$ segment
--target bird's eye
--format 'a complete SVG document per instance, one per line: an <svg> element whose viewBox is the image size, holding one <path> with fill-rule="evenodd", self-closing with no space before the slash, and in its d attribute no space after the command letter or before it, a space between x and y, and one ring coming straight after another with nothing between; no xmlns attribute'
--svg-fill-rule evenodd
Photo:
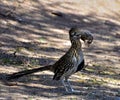
<svg viewBox="0 0 120 100"><path fill-rule="evenodd" d="M77 32L74 32L74 34L75 36Z"/></svg>
<svg viewBox="0 0 120 100"><path fill-rule="evenodd" d="M80 35L76 33L78 32L74 32L74 35L76 36Z"/></svg>
<svg viewBox="0 0 120 100"><path fill-rule="evenodd" d="M77 35L76 34L76 32L74 32L70 35L73 36Z"/></svg>

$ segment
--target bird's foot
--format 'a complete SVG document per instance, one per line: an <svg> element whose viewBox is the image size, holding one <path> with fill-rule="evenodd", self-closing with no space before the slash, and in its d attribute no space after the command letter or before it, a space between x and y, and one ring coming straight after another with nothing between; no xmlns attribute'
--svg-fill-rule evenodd
<svg viewBox="0 0 120 100"><path fill-rule="evenodd" d="M77 92L77 94L82 92L77 90L76 90L69 88L71 89L67 89L66 92L72 94L76 94Z"/></svg>
<svg viewBox="0 0 120 100"><path fill-rule="evenodd" d="M81 91L77 90L72 90L72 93L81 93Z"/></svg>

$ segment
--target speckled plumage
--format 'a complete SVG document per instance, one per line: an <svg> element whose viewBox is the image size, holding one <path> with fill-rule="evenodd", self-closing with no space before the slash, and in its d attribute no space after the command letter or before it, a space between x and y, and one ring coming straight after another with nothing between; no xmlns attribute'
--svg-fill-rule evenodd
<svg viewBox="0 0 120 100"><path fill-rule="evenodd" d="M82 61L84 60L83 53L81 49L81 43L79 39L74 41L72 39L72 46L71 47L66 54L59 59L53 66L54 67L54 71L55 75L54 75L53 79L58 80L65 78L63 77L68 77L77 71L77 68Z"/></svg>
<svg viewBox="0 0 120 100"><path fill-rule="evenodd" d="M40 71L49 70L54 72L53 80L62 80L62 82L67 92L73 92L73 90L68 80L69 76L70 76L75 73L81 70L84 66L84 58L82 50L82 46L80 40L80 39L87 43L87 44L91 44L93 40L93 38L92 34L88 31L83 30L76 28L71 28L69 32L69 37L71 42L71 46L69 50L55 63L53 65L49 65L44 67L37 68L29 70L22 71L15 73L12 74L7 76L6 79L6 80L10 80L16 78L18 78L25 75L33 73Z"/></svg>

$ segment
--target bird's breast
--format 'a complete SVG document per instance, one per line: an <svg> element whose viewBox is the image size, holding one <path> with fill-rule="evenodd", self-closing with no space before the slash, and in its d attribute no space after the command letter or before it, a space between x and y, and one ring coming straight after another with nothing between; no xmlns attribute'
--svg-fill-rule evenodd
<svg viewBox="0 0 120 100"><path fill-rule="evenodd" d="M72 57L72 62L75 64L73 65L77 67L83 60L84 58L82 51L81 51Z"/></svg>
<svg viewBox="0 0 120 100"><path fill-rule="evenodd" d="M73 71L74 70L75 73L77 69L79 65L80 65L84 58L83 55L82 51L72 57L72 61L74 65L73 69L74 67Z"/></svg>

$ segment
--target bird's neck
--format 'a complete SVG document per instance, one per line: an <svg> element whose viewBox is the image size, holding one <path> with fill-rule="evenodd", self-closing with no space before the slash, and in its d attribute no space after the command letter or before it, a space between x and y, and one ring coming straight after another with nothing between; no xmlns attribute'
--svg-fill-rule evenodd
<svg viewBox="0 0 120 100"><path fill-rule="evenodd" d="M81 50L81 44L80 40L71 40L71 48L78 50Z"/></svg>

